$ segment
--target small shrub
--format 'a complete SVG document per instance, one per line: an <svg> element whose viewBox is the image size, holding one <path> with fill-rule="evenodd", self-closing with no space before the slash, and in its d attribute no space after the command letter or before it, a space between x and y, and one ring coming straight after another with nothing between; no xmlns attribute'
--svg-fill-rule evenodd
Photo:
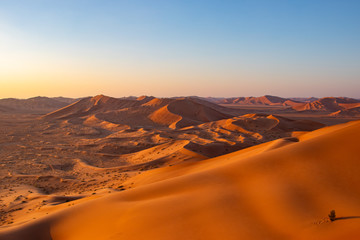
<svg viewBox="0 0 360 240"><path fill-rule="evenodd" d="M336 219L336 215L335 210L331 210L329 215L328 216L330 220L330 221L334 221Z"/></svg>

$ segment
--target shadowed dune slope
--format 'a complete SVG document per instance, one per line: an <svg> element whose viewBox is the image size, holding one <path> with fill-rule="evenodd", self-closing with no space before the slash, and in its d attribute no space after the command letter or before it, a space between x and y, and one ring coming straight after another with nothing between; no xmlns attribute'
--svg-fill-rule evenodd
<svg viewBox="0 0 360 240"><path fill-rule="evenodd" d="M360 216L360 172L359 155L360 121L336 126L324 128L301 136L298 140L281 143L271 142L194 164L187 164L155 170L138 176L138 181L162 175L168 179L144 185L105 197L87 202L16 228L4 230L0 233L0 240L35 240L128 239L155 239L159 240L178 239L228 239L357 239L360 233L360 219L356 218L343 219L331 223L323 220L331 209L335 209L339 217Z"/></svg>

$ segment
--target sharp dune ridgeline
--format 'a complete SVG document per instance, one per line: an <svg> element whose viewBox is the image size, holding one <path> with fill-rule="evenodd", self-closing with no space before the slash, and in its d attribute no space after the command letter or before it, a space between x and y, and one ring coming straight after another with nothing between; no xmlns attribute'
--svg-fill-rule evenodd
<svg viewBox="0 0 360 240"><path fill-rule="evenodd" d="M150 171L143 175L138 175L135 180L136 188L101 198L84 202L27 224L2 230L0 234L0 240L65 239L238 239L354 239L359 235L360 219L346 217L360 215L360 192L357 186L360 180L359 153L357 140L360 136L360 121L345 124L324 128L302 135L295 141L285 140L279 147L277 140L226 155L196 163L191 165L187 164ZM331 209L336 209L338 216L345 218L334 222L322 221ZM157 176L158 181L146 183L153 175Z"/></svg>

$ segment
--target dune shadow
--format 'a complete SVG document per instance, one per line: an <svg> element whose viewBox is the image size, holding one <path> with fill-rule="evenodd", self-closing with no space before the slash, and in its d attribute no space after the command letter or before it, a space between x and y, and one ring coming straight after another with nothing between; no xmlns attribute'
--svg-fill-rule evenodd
<svg viewBox="0 0 360 240"><path fill-rule="evenodd" d="M340 220L355 219L360 219L360 216L348 216L346 217L339 217L335 218L334 222L335 221Z"/></svg>

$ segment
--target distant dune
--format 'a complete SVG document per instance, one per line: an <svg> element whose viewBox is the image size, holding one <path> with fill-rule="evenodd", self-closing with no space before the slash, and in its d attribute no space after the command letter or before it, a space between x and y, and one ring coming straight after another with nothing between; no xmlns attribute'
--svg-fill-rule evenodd
<svg viewBox="0 0 360 240"><path fill-rule="evenodd" d="M49 112L64 107L73 102L77 100L74 99L58 97L60 98L37 97L33 97L35 98L23 99L18 99L12 98L0 99L0 107L3 108L7 108L12 110L10 111L31 111L45 111Z"/></svg>
<svg viewBox="0 0 360 240"><path fill-rule="evenodd" d="M273 239L356 239L360 234L360 205L360 191L358 187L360 180L358 158L359 153L358 140L360 136L360 121L320 129L297 138L278 140L215 158L192 164L182 164L172 167L157 169L137 176L130 184L138 185L135 189L128 190L95 200L86 201L66 209L31 222L21 226L3 229L0 234L0 240L30 240L129 239L175 239ZM336 210L338 219L333 222L327 221L327 215L332 208Z"/></svg>
<svg viewBox="0 0 360 240"><path fill-rule="evenodd" d="M360 100L351 98L339 97L327 97L318 99L313 97L311 98L284 98L268 95L260 97L248 97L228 98L218 99L208 98L213 102L224 105L228 104L237 105L246 105L250 106L253 105L276 106L288 106L289 108L299 112L304 111L321 112L330 113L329 117L330 116L357 117L356 110L349 112L345 110L358 107L360 106ZM334 113L340 111L345 111L340 113Z"/></svg>
<svg viewBox="0 0 360 240"><path fill-rule="evenodd" d="M341 110L338 111L330 114L330 116L339 117L351 117L349 118L356 117L360 117L360 105L359 103L359 107L355 107Z"/></svg>
<svg viewBox="0 0 360 240"><path fill-rule="evenodd" d="M222 108L219 104L223 106L229 105L250 106L282 106L286 109L301 112L308 111L330 113L330 116L336 116L331 113L360 106L360 100L356 99L343 97L307 98L284 98L276 96L266 95L259 97L236 97L232 98L194 97L155 98L150 96L113 98L102 95L99 96L76 99L60 97L49 98L45 97L37 97L26 99L18 99L12 98L4 99L0 99L0 112L42 112L46 113L55 111L49 117L55 118L78 117L84 117L85 115L96 114L96 106L100 106L113 112L107 114L106 121L122 122L133 114L138 116L142 114L142 118L144 125L151 125L158 124L169 127L176 128L198 124L204 122L217 120L247 113L244 111L238 111ZM128 114L132 108L138 108L138 112L125 116L118 109L127 109ZM186 108L191 108L192 114L189 110L181 111ZM75 106L67 106L76 102ZM81 112L84 116L80 116Z"/></svg>
<svg viewBox="0 0 360 240"><path fill-rule="evenodd" d="M294 98L290 98L288 99L293 100L297 102L312 102L318 100L318 98L314 97L305 98L299 97L292 97Z"/></svg>
<svg viewBox="0 0 360 240"><path fill-rule="evenodd" d="M319 99L313 97L309 98L284 98L276 96L266 95L259 97L235 97L229 98L221 97L223 98L205 97L196 97L198 98L219 104L238 104L236 103L243 104L253 104L257 102L257 104L272 104L281 102L282 103L288 101L288 100L301 103L302 102L309 102L314 101Z"/></svg>
<svg viewBox="0 0 360 240"><path fill-rule="evenodd" d="M234 104L253 105L282 105L287 101L293 101L288 99L275 96L267 95L260 97L245 97L231 98L221 99L217 101L217 103L222 104Z"/></svg>
<svg viewBox="0 0 360 240"><path fill-rule="evenodd" d="M120 154L127 153L125 149L131 152L153 148L157 145L174 141L187 141L183 148L207 157L214 157L261 143L284 137L290 137L295 131L313 131L326 125L308 120L293 120L275 115L263 114L250 114L235 116L237 112L199 99L187 98L157 98L144 96L136 99L118 99L100 95L95 97L83 99L69 106L43 116L43 118L50 123L58 121L63 122L59 128L63 128L69 135L82 133L81 131L65 130L73 127L80 128L87 126L90 134L105 130L113 132L105 143L101 145L103 149L107 149L105 153ZM116 140L119 136L123 139L132 139L120 144L123 148L115 147L123 141ZM130 156L125 159L121 157L119 161L129 161ZM112 165L117 165L115 160Z"/></svg>
<svg viewBox="0 0 360 240"><path fill-rule="evenodd" d="M60 102L62 102L70 104L75 102L79 100L79 98L74 98L58 97L53 97L50 99L56 100Z"/></svg>
<svg viewBox="0 0 360 240"><path fill-rule="evenodd" d="M312 102L307 103L293 107L295 110L300 111L326 111L333 112L353 107L360 104L360 101L355 99L338 97L325 97L327 98L322 98Z"/></svg>
<svg viewBox="0 0 360 240"><path fill-rule="evenodd" d="M268 95L264 95L266 96L256 97L246 97L228 98L216 99L210 98L206 98L213 102L220 104L227 105L225 104L238 105L245 105L252 106L250 105L259 106L263 105L266 106L286 106L291 107L301 105L309 99L303 99L297 100L294 98L285 98L274 96Z"/></svg>
<svg viewBox="0 0 360 240"><path fill-rule="evenodd" d="M275 106L287 106L291 109L298 111L326 112L331 113L360 106L360 100L351 98L339 97L327 97L318 99L313 97L309 98L284 98L268 95L260 97L249 97L227 98L207 98L208 100L216 103L224 105L228 104L235 105L246 105L250 106L252 105ZM336 116L331 114L330 116ZM344 113L343 116L347 116ZM353 114L348 114L353 116Z"/></svg>

